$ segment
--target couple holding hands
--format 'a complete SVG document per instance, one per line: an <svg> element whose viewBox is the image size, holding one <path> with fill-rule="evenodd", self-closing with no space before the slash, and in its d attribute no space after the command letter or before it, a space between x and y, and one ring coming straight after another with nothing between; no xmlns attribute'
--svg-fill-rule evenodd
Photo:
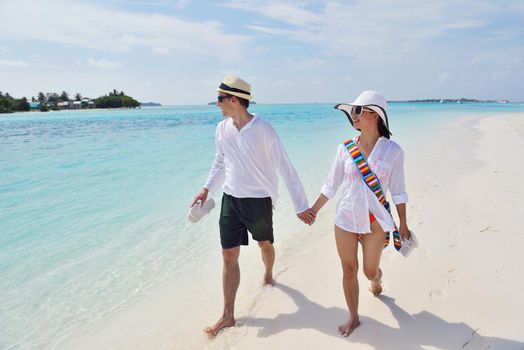
<svg viewBox="0 0 524 350"><path fill-rule="evenodd" d="M334 226L336 244L343 271L343 290L349 312L348 322L338 327L340 335L347 336L360 324L358 310L359 287L357 278L358 264L358 242L362 243L364 275L370 280L372 294L379 295L382 291L380 261L383 248L389 241L389 233L394 232L395 245L400 246L400 239L410 239L406 218L406 204L408 197L405 189L404 170L404 153L400 146L391 140L386 110L387 104L383 96L375 91L364 91L353 103L334 106L345 113L353 127L361 132L358 136L339 145L327 179L314 205L309 207L304 188L274 128L265 120L248 112L249 102L251 98L251 85L236 76L227 76L218 88L217 104L225 119L218 124L216 131L216 156L204 186L194 199L192 205L201 205L206 201L209 191L217 191L223 184L223 193L219 223L223 260L223 286L224 302L223 313L217 322L204 330L210 336L216 335L221 329L235 325L234 308L236 295L240 281L240 270L238 261L241 245L248 245L248 230L260 247L265 270L263 281L265 285L273 284L272 270L275 259L272 214L278 192L277 170L281 175L290 194L298 218L308 225L313 224L319 211L336 192L341 184L345 183L344 191L337 205ZM399 217L399 225L397 230L384 197L389 189Z"/></svg>

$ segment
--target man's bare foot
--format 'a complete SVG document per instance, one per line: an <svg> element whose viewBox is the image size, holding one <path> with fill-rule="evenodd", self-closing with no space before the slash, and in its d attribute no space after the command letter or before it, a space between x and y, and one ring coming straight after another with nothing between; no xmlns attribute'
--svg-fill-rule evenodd
<svg viewBox="0 0 524 350"><path fill-rule="evenodd" d="M378 276L373 280L371 282L371 289L370 289L374 296L377 296L381 294L383 290L382 285L382 272L380 268L379 269Z"/></svg>
<svg viewBox="0 0 524 350"><path fill-rule="evenodd" d="M205 327L204 332L208 334L207 335L211 337L215 336L223 329L228 327L232 327L235 325L235 321L236 320L232 319L221 318L214 326Z"/></svg>
<svg viewBox="0 0 524 350"><path fill-rule="evenodd" d="M349 336L354 330L356 328L360 325L360 322L358 316L354 318L352 317L351 317L346 324L339 326L338 330L341 335L345 337Z"/></svg>
<svg viewBox="0 0 524 350"><path fill-rule="evenodd" d="M264 277L263 282L263 286L274 286L275 282L272 276L272 274L267 275L267 273Z"/></svg>

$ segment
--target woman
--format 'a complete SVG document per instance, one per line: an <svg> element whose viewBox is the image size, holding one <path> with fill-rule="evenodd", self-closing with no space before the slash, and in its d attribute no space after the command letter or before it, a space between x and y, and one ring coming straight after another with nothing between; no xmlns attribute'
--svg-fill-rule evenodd
<svg viewBox="0 0 524 350"><path fill-rule="evenodd" d="M404 155L400 146L391 140L386 110L387 104L383 96L375 91L365 91L351 104L340 104L334 107L344 112L355 129L361 131L358 136L339 145L329 176L319 196L312 209L316 214L334 194L343 181L346 186L336 209L334 228L337 248L343 271L343 290L349 310L349 320L339 328L340 335L347 336L360 324L358 312L359 287L357 278L358 264L357 250L359 240L362 244L364 273L371 283L371 292L377 296L382 292L382 272L379 267L382 252L386 238L389 243L389 235L385 232L393 232L395 228L394 220L389 212L365 181L348 150L350 145L360 151L377 177L384 196L389 189L400 220L398 230L403 239L409 239L410 235L406 219L406 203L408 198L405 188L403 165Z"/></svg>

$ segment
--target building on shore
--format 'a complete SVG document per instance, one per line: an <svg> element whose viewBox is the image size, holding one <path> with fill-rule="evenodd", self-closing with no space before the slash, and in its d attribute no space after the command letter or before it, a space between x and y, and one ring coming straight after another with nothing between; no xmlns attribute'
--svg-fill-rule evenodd
<svg viewBox="0 0 524 350"><path fill-rule="evenodd" d="M57 107L61 110L68 109L86 109L95 108L95 103L89 98L85 97L80 100L76 100L74 101L72 100L60 102L57 103Z"/></svg>
<svg viewBox="0 0 524 350"><path fill-rule="evenodd" d="M40 110L42 106L42 103L38 102L29 102L30 110Z"/></svg>

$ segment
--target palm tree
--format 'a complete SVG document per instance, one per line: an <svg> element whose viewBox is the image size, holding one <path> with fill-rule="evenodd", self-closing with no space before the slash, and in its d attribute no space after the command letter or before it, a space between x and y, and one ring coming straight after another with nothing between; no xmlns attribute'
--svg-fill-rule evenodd
<svg viewBox="0 0 524 350"><path fill-rule="evenodd" d="M79 93L76 93L75 97L75 101L81 101L82 97L83 96Z"/></svg>
<svg viewBox="0 0 524 350"><path fill-rule="evenodd" d="M38 95L37 99L38 101L38 102L42 103L46 102L46 98L43 92L39 92Z"/></svg>
<svg viewBox="0 0 524 350"><path fill-rule="evenodd" d="M46 101L51 104L56 105L59 100L60 100L60 96L56 93L47 93L46 96Z"/></svg>
<svg viewBox="0 0 524 350"><path fill-rule="evenodd" d="M60 101L67 102L69 99L69 95L66 91L62 91L60 97Z"/></svg>

